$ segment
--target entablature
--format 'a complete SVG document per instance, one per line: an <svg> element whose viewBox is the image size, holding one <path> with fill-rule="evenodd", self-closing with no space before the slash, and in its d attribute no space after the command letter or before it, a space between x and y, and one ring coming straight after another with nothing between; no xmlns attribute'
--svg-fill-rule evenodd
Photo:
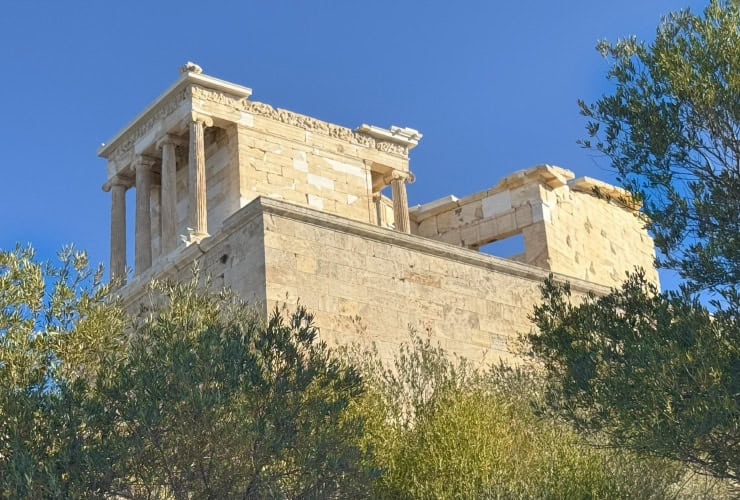
<svg viewBox="0 0 740 500"><path fill-rule="evenodd" d="M408 171L408 151L417 145L423 135L414 129L392 126L388 129L364 124L354 130L291 111L274 107L265 103L248 100L252 93L252 89L203 74L200 67L191 62L180 68L181 75L172 85L140 113L109 141L98 148L98 156L108 159L107 182L130 169L136 155L155 153L157 144L167 134L178 136L187 132L188 124L194 113L210 118L215 126L223 128L232 125L253 126L255 116L261 117L350 144L358 149L359 155L369 163L379 166L384 174L391 170Z"/></svg>
<svg viewBox="0 0 740 500"><path fill-rule="evenodd" d="M133 161L134 155L143 153L155 147L157 142L165 135L184 128L183 122L191 112L200 110L193 106L194 98L205 96L209 99L220 101L238 102L251 96L251 89L203 74L199 66L192 63L188 63L180 69L180 77L108 142L101 145L97 152L99 156L109 160L108 173L109 180Z"/></svg>

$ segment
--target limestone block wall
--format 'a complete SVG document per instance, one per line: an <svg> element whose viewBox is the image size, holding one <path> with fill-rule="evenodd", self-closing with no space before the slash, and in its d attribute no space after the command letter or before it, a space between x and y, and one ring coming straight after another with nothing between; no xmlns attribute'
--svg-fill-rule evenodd
<svg viewBox="0 0 740 500"><path fill-rule="evenodd" d="M374 341L383 359L390 360L401 343L407 340L411 329L437 342L450 352L477 361L517 361L517 335L529 332L531 325L527 317L540 299L539 286L549 273L539 268L329 214L291 203L259 197L225 220L220 232L175 254L132 280L121 291L129 308L136 308L141 301L148 282L154 278L190 279L193 262L213 279L214 288L229 287L266 312L286 304L291 309L299 301L315 313L322 339L333 345L358 342L367 346ZM558 275L559 280L569 279L576 294L590 291L603 294L607 289L581 280Z"/></svg>
<svg viewBox="0 0 740 500"><path fill-rule="evenodd" d="M194 243L156 262L154 266L143 273L132 278L120 292L124 299L124 304L129 310L136 311L145 294L147 284L154 279L170 279L178 281L187 281L191 279L193 266L197 266L203 278L211 277L213 289L229 288L257 307L263 308L266 302L264 232L263 218L261 212L254 210L241 210L228 218L217 233L199 243Z"/></svg>
<svg viewBox="0 0 740 500"><path fill-rule="evenodd" d="M645 268L649 277L657 284L658 278L653 263L655 257L652 240L644 228L635 206L625 206L625 193L618 188L587 178L574 179L571 171L547 165L540 165L508 176L491 188L460 199L451 196L411 209L411 217L416 223L414 234L472 249L522 233L525 251L512 259L552 271L609 286L617 286L635 266ZM593 188L598 188L603 195L597 196Z"/></svg>
<svg viewBox="0 0 740 500"><path fill-rule="evenodd" d="M228 126L223 128L213 127L205 129L205 148L208 221L209 230L212 234L219 228L225 219L240 208L238 182L239 178L237 144L237 131L235 126Z"/></svg>
<svg viewBox="0 0 740 500"><path fill-rule="evenodd" d="M250 122L251 126L240 125L238 129L240 182L240 202L242 206L261 195L296 203L364 222L375 222L372 198L371 171L350 145L338 149L336 142L298 128L278 123L261 116L254 116Z"/></svg>
<svg viewBox="0 0 740 500"><path fill-rule="evenodd" d="M294 304L299 301L315 312L322 338L333 345L355 341L376 343L383 359L391 359L400 343L408 339L410 329L431 337L449 351L473 360L515 360L517 335L530 331L531 325L527 317L540 299L539 286L548 273L538 268L394 231L345 220L338 217L262 198L258 201L265 213L264 226L266 297L269 308L282 304ZM571 279L575 290L604 292L599 286Z"/></svg>
<svg viewBox="0 0 740 500"><path fill-rule="evenodd" d="M238 207L230 201L224 205L236 210L259 196L266 196L299 204L359 221L377 224L377 212L372 193L380 188L375 183L393 170L409 171L408 149L400 144L375 139L364 133L360 133L287 110L279 109L257 101L232 99L228 97L216 98L213 93L196 87L192 95L192 107L200 113L213 117L215 125L228 131L230 157L237 170L234 187L238 192ZM207 181L210 201L212 187ZM209 227L212 208L209 204ZM207 149L205 158L208 164L209 153ZM224 219L216 214L215 220Z"/></svg>
<svg viewBox="0 0 740 500"><path fill-rule="evenodd" d="M542 192L545 203L552 208L549 219L544 225L551 269L586 280L611 285L617 284L625 279L625 273L639 266L644 269L648 278L657 284L659 280L654 264L655 254L653 241L644 228L644 222L635 211L622 206L622 202L616 198L610 202L595 195L592 189L600 187L607 197L611 187L613 196L619 196L610 185L588 178L578 178L563 187Z"/></svg>

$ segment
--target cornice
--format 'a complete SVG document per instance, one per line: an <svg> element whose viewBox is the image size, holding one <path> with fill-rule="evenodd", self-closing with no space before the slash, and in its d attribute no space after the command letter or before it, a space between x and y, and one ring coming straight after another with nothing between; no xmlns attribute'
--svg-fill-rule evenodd
<svg viewBox="0 0 740 500"><path fill-rule="evenodd" d="M252 93L251 89L203 74L198 66L193 63L186 63L181 69L181 76L166 90L107 142L100 146L97 152L98 156L115 161L130 152L138 140L143 137L158 123L173 113L186 101L198 99L223 105L242 111L265 117L289 125L299 127L312 132L407 159L409 150L416 146L423 135L413 129L393 126L388 129L364 124L355 130L287 110L273 107L264 103L246 100Z"/></svg>
<svg viewBox="0 0 740 500"><path fill-rule="evenodd" d="M475 266L481 268L542 283L551 273L557 282L569 282L573 290L585 293L607 294L610 288L574 277L548 271L532 265L513 261L416 235L403 233L393 230L357 221L281 200L260 196L228 218L224 221L223 231L228 234L260 213L282 217L362 237L371 240L379 241L403 248Z"/></svg>
<svg viewBox="0 0 740 500"><path fill-rule="evenodd" d="M374 136L359 128L354 131L349 128L327 122L311 117L287 110L273 107L265 103L246 100L241 103L242 110L255 115L263 116L282 123L302 128L309 131L355 144L378 150L387 153L407 157L410 146L404 142L387 140L379 136Z"/></svg>
<svg viewBox="0 0 740 500"><path fill-rule="evenodd" d="M227 101L236 103L249 97L252 89L193 71L185 71L170 87L161 94L112 138L101 146L97 152L98 156L108 159L118 157L128 152L137 140L143 136L160 120L166 117L176 110L181 103L194 96L217 102Z"/></svg>
<svg viewBox="0 0 740 500"><path fill-rule="evenodd" d="M544 281L551 273L538 267L501 258L415 235L403 233L394 230L356 221L288 202L260 196L227 218L218 232L198 243L194 243L171 255L164 261L158 263L140 275L136 276L118 292L124 299L124 304L131 304L144 293L147 283L156 277L167 276L191 266L193 262L251 221L258 217L271 216L293 220L303 223L361 237L373 241L383 242L391 245L469 265L485 270L496 272L540 283ZM557 273L552 273L555 280L562 283L569 282L574 291L585 293L591 292L601 296L609 292L610 288L577 278Z"/></svg>

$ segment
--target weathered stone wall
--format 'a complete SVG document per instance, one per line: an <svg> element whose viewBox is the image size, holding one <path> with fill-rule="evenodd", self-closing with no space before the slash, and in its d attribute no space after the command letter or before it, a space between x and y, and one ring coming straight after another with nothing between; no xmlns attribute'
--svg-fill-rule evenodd
<svg viewBox="0 0 740 500"><path fill-rule="evenodd" d="M322 337L334 345L354 341L375 342L383 358L390 359L400 343L407 339L411 328L438 341L449 351L474 360L513 360L517 335L530 331L531 326L527 317L540 298L539 286L548 274L541 269L393 231L348 221L326 214L260 199L266 213L264 227L266 294L268 305L303 303L316 314ZM603 288L571 278L575 290L603 292Z"/></svg>
<svg viewBox="0 0 740 500"><path fill-rule="evenodd" d="M202 277L210 276L214 290L227 287L235 291L243 298L259 307L263 307L266 302L264 227L262 214L255 205L252 209L246 208L235 213L225 221L218 233L202 241L183 248L169 256L160 260L151 268L145 272L132 278L120 291L128 308L135 311L145 292L146 286L152 279L170 279L180 281L186 281L192 278L193 265L197 265Z"/></svg>
<svg viewBox="0 0 740 500"><path fill-rule="evenodd" d="M411 329L430 337L450 352L477 361L515 361L517 335L530 331L528 316L540 297L539 286L549 273L538 268L328 214L293 204L260 197L227 219L218 234L184 249L174 261L166 262L135 278L122 291L131 308L140 300L147 282L155 276L189 280L193 260L205 274L212 275L214 287L229 286L247 299L269 311L276 306L294 307L299 301L315 313L322 339L334 345L358 341L366 346L374 342L384 360L391 359L399 344L407 340ZM593 291L603 294L604 288L576 279L559 276L572 282L575 293Z"/></svg>
<svg viewBox="0 0 740 500"><path fill-rule="evenodd" d="M641 219L624 192L607 184L587 178L573 179L573 172L562 168L540 165L508 176L491 188L460 199L451 196L411 209L411 217L416 223L413 234L472 249L519 234L523 234L524 252L513 258L518 261L537 266L541 268L609 286L617 286L635 266L646 269L648 278L657 283L658 277L653 265L654 255L653 242L645 230ZM593 191L600 188L600 195Z"/></svg>
<svg viewBox="0 0 740 500"><path fill-rule="evenodd" d="M385 185L383 176L394 170L408 171L408 151L398 144L377 140L365 134L255 101L240 101L233 99L214 99L212 93L197 89L192 96L192 107L200 113L213 117L215 126L227 130L229 139L235 142L228 145L230 169L236 169L233 186L238 192L238 206L228 203L224 205L232 209L231 213L259 196L265 196L288 201L363 222L378 224L376 205L372 195ZM211 191L219 189L211 185L210 173L207 182L209 194L209 229L211 214ZM213 151L206 150L206 163ZM213 218L223 220L219 213Z"/></svg>
<svg viewBox="0 0 740 500"><path fill-rule="evenodd" d="M224 128L214 127L205 129L205 149L208 222L209 232L214 233L222 224L225 219L239 209L238 170L237 140L236 127L229 126Z"/></svg>
<svg viewBox="0 0 740 500"><path fill-rule="evenodd" d="M238 127L241 204L245 205L258 196L263 195L296 203L364 222L375 223L375 214L373 209L371 171L357 154L356 148L345 144L340 147L338 141L320 136L299 128L278 123L268 118L257 115L248 122L252 125Z"/></svg>
<svg viewBox="0 0 740 500"><path fill-rule="evenodd" d="M567 186L543 192L545 203L552 207L549 221L544 225L550 269L568 275L614 287L624 280L627 272L639 266L645 270L647 278L658 285L659 279L654 264L655 256L653 240L644 228L644 222L635 211L622 206L622 201L615 199L609 200L594 195L593 188L606 185L590 179L581 178L570 182Z"/></svg>

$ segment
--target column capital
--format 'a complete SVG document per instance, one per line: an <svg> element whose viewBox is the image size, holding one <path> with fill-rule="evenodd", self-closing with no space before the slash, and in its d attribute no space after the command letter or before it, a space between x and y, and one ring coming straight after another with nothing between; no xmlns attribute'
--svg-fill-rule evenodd
<svg viewBox="0 0 740 500"><path fill-rule="evenodd" d="M150 168L159 160L155 157L147 155L136 155L134 163L134 168L137 170L141 168Z"/></svg>
<svg viewBox="0 0 740 500"><path fill-rule="evenodd" d="M415 177L413 173L409 171L394 170L384 178L384 183L385 181L387 185L393 181L401 180L405 182L412 183L415 181Z"/></svg>
<svg viewBox="0 0 740 500"><path fill-rule="evenodd" d="M123 176L119 174L115 176L107 181L102 185L102 190L105 192L110 192L113 187L121 186L127 189L133 186L133 181L131 178Z"/></svg>
<svg viewBox="0 0 740 500"><path fill-rule="evenodd" d="M175 146L187 146L187 140L173 134L167 133L160 139L156 143L156 148L161 151L165 145L171 144Z"/></svg>
<svg viewBox="0 0 740 500"><path fill-rule="evenodd" d="M190 118L191 122L198 122L202 123L204 127L212 127L214 123L211 117L201 113L195 111L191 111Z"/></svg>

